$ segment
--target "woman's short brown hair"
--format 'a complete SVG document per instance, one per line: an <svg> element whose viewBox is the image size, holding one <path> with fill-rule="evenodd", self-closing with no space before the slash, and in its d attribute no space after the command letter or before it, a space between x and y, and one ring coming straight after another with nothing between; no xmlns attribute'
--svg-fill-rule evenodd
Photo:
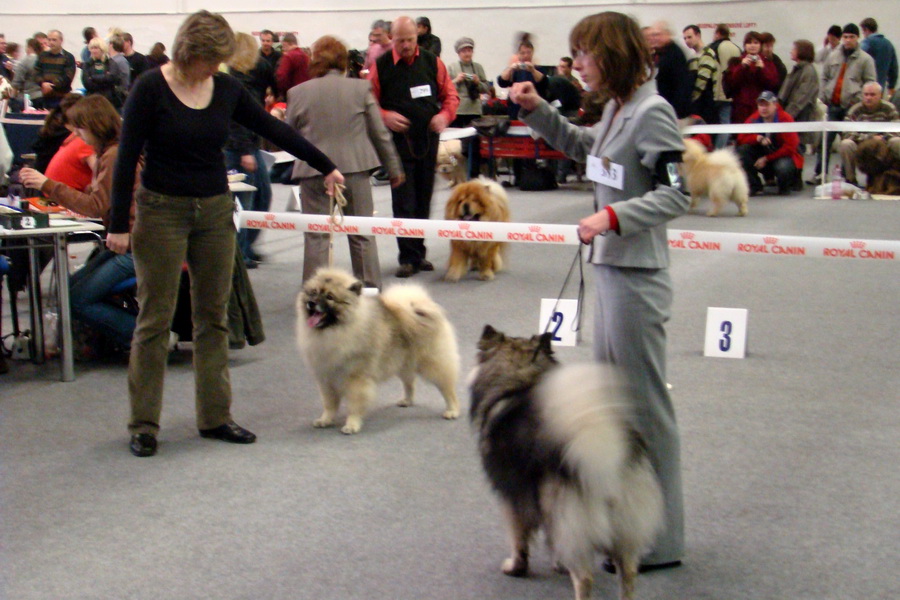
<svg viewBox="0 0 900 600"><path fill-rule="evenodd" d="M595 60L600 71L602 89L594 91L602 94L611 95L621 101L627 101L638 87L650 79L654 64L648 47L637 23L633 18L618 12L608 11L583 18L572 30L569 37L570 48L574 57L577 53L588 54Z"/></svg>
<svg viewBox="0 0 900 600"><path fill-rule="evenodd" d="M804 39L795 40L794 44L796 51L798 61L813 62L815 57L815 48L812 42Z"/></svg>
<svg viewBox="0 0 900 600"><path fill-rule="evenodd" d="M88 130L96 140L95 151L99 157L109 146L118 142L121 131L121 118L111 103L103 95L94 94L85 97L71 107L66 112L66 116L69 122L76 128Z"/></svg>
<svg viewBox="0 0 900 600"><path fill-rule="evenodd" d="M758 32L754 31L749 31L744 38L743 44L744 46L751 41L755 41L763 45L763 40L762 35Z"/></svg>
<svg viewBox="0 0 900 600"><path fill-rule="evenodd" d="M336 69L343 72L347 70L349 61L348 56L348 50L345 44L334 36L327 35L321 37L313 43L311 50L312 54L309 69L310 76L314 78L323 76L327 74L329 70Z"/></svg>
<svg viewBox="0 0 900 600"><path fill-rule="evenodd" d="M173 46L172 62L182 71L196 61L212 63L216 62L220 63L225 62L233 55L235 47L235 38L234 33L227 21L221 15L202 10L189 16L178 29Z"/></svg>

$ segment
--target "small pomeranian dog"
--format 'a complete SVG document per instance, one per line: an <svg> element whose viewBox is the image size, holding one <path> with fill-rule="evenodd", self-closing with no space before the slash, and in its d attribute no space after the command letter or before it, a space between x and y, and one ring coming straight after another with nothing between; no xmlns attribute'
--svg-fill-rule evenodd
<svg viewBox="0 0 900 600"><path fill-rule="evenodd" d="M445 220L510 222L509 200L502 186L494 181L483 177L455 186L445 206ZM503 256L506 246L505 242L458 240L453 238L447 273L443 279L456 283L470 268L477 271L480 280L492 280L497 272L503 268Z"/></svg>
<svg viewBox="0 0 900 600"><path fill-rule="evenodd" d="M746 176L736 155L730 150L719 150L708 153L701 143L687 137L684 141L686 149L683 155L684 164L683 173L691 198L690 208L694 210L702 196L708 196L713 204L706 215L712 217L717 216L719 212L728 201L734 202L738 207L738 216L746 216L748 212L749 187Z"/></svg>
<svg viewBox="0 0 900 600"><path fill-rule="evenodd" d="M350 411L341 433L354 434L360 431L365 413L375 396L378 383L396 375L403 382L404 396L397 405L410 407L413 403L415 378L419 375L436 386L447 404L442 418L457 419L460 410L455 388L459 370L459 358L455 333L442 308L432 300L422 287L412 284L394 285L378 296L362 296L363 283L340 269L321 268L304 286L297 300L297 336L298 344L318 384L324 408L322 415L312 424L318 428L332 427L342 397L347 397Z"/></svg>
<svg viewBox="0 0 900 600"><path fill-rule="evenodd" d="M449 182L452 187L464 182L467 180L466 159L462 152L462 145L461 140L453 140L443 141L439 143L436 164L436 171Z"/></svg>
<svg viewBox="0 0 900 600"><path fill-rule="evenodd" d="M650 548L663 524L663 495L642 439L630 420L628 389L611 366L594 363L559 367L551 348L551 333L529 338L509 337L487 325L478 344L477 364L469 379L471 395L470 418L478 433L482 465L504 508L513 552L501 567L505 574L518 577L527 576L530 537L542 528L556 565L569 571L577 600L588 600L593 582L592 567L595 551L605 552L617 569L621 599L632 599L641 555Z"/></svg>

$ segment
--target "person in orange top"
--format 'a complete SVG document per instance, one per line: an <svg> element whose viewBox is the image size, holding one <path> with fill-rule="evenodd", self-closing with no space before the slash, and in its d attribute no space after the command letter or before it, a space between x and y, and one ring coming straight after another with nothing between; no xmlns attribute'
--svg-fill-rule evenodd
<svg viewBox="0 0 900 600"><path fill-rule="evenodd" d="M22 168L20 174L25 185L41 190L48 198L73 211L91 217L102 219L105 226L109 227L111 207L110 196L121 128L121 119L112 104L104 96L92 95L81 100L67 111L67 117L79 139L100 157L95 162L92 179L83 191L50 178L31 168ZM123 281L135 277L134 261L130 252L120 255L104 249L73 274L70 280L70 299L73 316L105 334L122 348L129 349L137 317L126 310L105 301L111 289ZM132 205L131 224L134 220L134 205Z"/></svg>

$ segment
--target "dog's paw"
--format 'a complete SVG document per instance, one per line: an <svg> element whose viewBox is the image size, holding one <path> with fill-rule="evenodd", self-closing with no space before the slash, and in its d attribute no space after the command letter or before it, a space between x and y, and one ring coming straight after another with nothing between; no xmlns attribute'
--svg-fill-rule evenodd
<svg viewBox="0 0 900 600"><path fill-rule="evenodd" d="M458 418L460 414L459 409L448 409L443 412L442 417L448 420L454 420Z"/></svg>
<svg viewBox="0 0 900 600"><path fill-rule="evenodd" d="M332 419L324 417L320 417L313 422L313 426L316 428L327 428L331 427L335 424Z"/></svg>
<svg viewBox="0 0 900 600"><path fill-rule="evenodd" d="M528 565L527 560L520 558L515 558L509 557L502 564L502 571L505 575L513 577L525 577L528 573Z"/></svg>
<svg viewBox="0 0 900 600"><path fill-rule="evenodd" d="M748 215L748 210L746 206L740 206L739 209L738 215L742 217Z"/></svg>
<svg viewBox="0 0 900 600"><path fill-rule="evenodd" d="M350 435L358 433L361 430L362 422L359 418L348 417L346 424L341 428L341 433L346 435Z"/></svg>
<svg viewBox="0 0 900 600"><path fill-rule="evenodd" d="M495 275L494 270L483 270L485 271L480 271L478 276L479 280L486 281L490 281L494 279Z"/></svg>
<svg viewBox="0 0 900 600"><path fill-rule="evenodd" d="M461 279L461 274L457 273L452 273L448 271L443 277L444 281L452 283L456 283Z"/></svg>
<svg viewBox="0 0 900 600"><path fill-rule="evenodd" d="M414 403L412 398L410 398L404 397L397 402L397 406L404 407L409 407L413 405Z"/></svg>

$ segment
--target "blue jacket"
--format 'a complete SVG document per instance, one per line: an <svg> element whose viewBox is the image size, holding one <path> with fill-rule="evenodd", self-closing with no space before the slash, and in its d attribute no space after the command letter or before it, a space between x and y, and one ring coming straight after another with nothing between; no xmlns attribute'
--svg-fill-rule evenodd
<svg viewBox="0 0 900 600"><path fill-rule="evenodd" d="M895 88L898 80L898 60L894 47L891 42L879 33L874 33L865 38L860 44L862 49L873 57L875 63L878 83L881 84L885 91Z"/></svg>

